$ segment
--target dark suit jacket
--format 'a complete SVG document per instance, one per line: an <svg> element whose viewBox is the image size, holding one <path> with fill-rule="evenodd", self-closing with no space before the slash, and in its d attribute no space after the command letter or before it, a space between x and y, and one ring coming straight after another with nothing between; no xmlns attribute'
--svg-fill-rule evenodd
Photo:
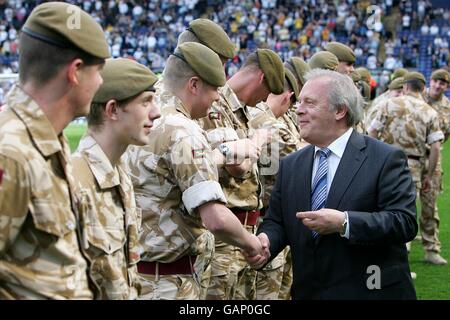
<svg viewBox="0 0 450 320"><path fill-rule="evenodd" d="M311 231L295 216L298 211L310 211L311 180L314 152L314 146L309 146L285 158L281 162L275 187L272 193L268 213L257 233L265 232L269 236L271 257L275 257L286 245L290 245L293 262L293 275L292 295L294 299L416 299L415 292L410 275L407 252L405 243L414 239L418 228L416 220L415 191L405 155L401 150L354 131L349 140L334 177L327 199L326 207L342 211L348 211L350 230L349 240L336 233L313 238ZM377 285L372 265L379 266L381 289L369 290L367 284Z"/></svg>

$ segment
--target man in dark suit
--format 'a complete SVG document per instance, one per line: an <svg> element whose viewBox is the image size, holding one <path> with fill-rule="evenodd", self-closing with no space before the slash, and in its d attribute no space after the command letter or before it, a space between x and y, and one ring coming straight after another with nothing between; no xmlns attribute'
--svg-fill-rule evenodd
<svg viewBox="0 0 450 320"><path fill-rule="evenodd" d="M308 76L308 80L301 92L297 113L302 136L311 145L285 158L281 162L276 184L272 193L268 213L258 231L258 235L266 251L266 256L248 259L253 268L260 268L287 245L291 246L293 262L294 279L291 291L293 299L415 299L416 295L411 279L405 243L414 239L417 229L414 186L407 164L407 158L401 150L357 133L353 128L362 117L362 98L349 77L327 70L314 70Z"/></svg>

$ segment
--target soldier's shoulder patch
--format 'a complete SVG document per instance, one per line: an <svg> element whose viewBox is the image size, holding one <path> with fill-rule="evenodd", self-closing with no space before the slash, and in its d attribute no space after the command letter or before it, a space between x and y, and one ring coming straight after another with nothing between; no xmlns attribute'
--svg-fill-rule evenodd
<svg viewBox="0 0 450 320"><path fill-rule="evenodd" d="M192 155L194 159L201 158L203 158L205 155L205 149L203 148L199 148L201 149L191 149Z"/></svg>
<svg viewBox="0 0 450 320"><path fill-rule="evenodd" d="M3 175L3 171L4 170L0 169L0 184L1 186Z"/></svg>
<svg viewBox="0 0 450 320"><path fill-rule="evenodd" d="M209 119L212 120L220 120L221 118L221 113L217 111L211 111L213 112L209 112Z"/></svg>

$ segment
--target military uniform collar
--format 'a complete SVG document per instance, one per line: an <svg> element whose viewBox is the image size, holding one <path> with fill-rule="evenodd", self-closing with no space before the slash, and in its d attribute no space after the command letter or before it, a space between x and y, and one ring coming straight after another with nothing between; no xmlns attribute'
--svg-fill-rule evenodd
<svg viewBox="0 0 450 320"><path fill-rule="evenodd" d="M85 135L81 140L78 147L77 152L84 154L87 160L89 166L98 184L101 189L106 189L114 187L120 185L120 180L119 173L117 167L113 168L112 164L102 149L91 135Z"/></svg>
<svg viewBox="0 0 450 320"><path fill-rule="evenodd" d="M244 109L245 105L245 104L240 101L235 93L228 84L227 82L223 87L219 89L225 99L228 103L232 111L234 112L240 108Z"/></svg>
<svg viewBox="0 0 450 320"><path fill-rule="evenodd" d="M174 95L174 99L175 109L179 112L180 112L187 117L187 118L192 119L190 114L181 100L181 99Z"/></svg>
<svg viewBox="0 0 450 320"><path fill-rule="evenodd" d="M420 93L416 93L410 92L406 94L405 95L405 96L412 97L416 99L418 99L425 102L425 100Z"/></svg>
<svg viewBox="0 0 450 320"><path fill-rule="evenodd" d="M47 157L62 150L61 142L52 125L42 110L34 100L17 85L15 85L8 94L6 99L6 103L17 115L24 124L30 134L31 139L44 157Z"/></svg>

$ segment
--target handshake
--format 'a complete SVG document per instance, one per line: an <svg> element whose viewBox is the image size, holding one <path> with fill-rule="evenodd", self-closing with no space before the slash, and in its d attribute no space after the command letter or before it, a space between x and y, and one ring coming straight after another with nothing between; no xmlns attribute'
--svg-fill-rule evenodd
<svg viewBox="0 0 450 320"><path fill-rule="evenodd" d="M246 250L243 250L243 255L251 268L255 269L259 269L266 264L270 257L270 250L269 252L270 244L269 239L265 233L262 233L257 236L255 235L251 235L251 240L249 246Z"/></svg>

